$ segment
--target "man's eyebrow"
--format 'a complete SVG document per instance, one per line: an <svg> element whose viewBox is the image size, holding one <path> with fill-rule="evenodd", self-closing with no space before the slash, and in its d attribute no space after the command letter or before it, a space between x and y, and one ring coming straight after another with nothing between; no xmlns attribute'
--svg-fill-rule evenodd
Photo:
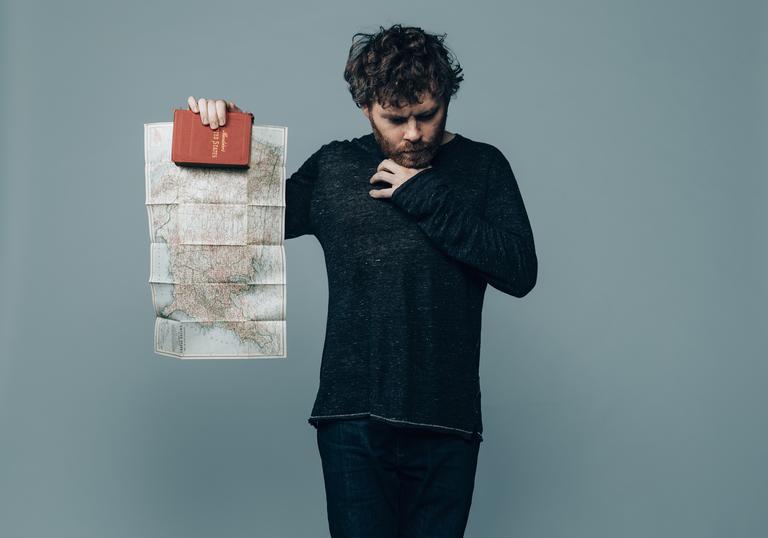
<svg viewBox="0 0 768 538"><path fill-rule="evenodd" d="M382 116L387 119L404 119L408 117L390 113L382 113ZM427 116L432 114L439 110L440 106L438 105L431 109L416 115L419 116Z"/></svg>

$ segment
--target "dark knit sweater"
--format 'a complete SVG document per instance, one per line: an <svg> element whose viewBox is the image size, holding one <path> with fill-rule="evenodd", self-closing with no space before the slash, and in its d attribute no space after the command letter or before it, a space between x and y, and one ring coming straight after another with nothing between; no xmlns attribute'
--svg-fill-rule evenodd
<svg viewBox="0 0 768 538"><path fill-rule="evenodd" d="M319 148L286 182L286 239L308 234L316 235L324 251L329 289L327 324L320 371L319 388L309 421L316 429L320 420L368 417L400 426L425 428L482 440L481 395L479 383L479 365L482 305L487 284L509 295L522 298L536 285L537 259L528 216L509 162L496 147L458 135L440 147L430 169L422 170L397 188L390 199L374 198L367 191L390 185L368 182L384 158L372 133L351 140L333 141Z"/></svg>

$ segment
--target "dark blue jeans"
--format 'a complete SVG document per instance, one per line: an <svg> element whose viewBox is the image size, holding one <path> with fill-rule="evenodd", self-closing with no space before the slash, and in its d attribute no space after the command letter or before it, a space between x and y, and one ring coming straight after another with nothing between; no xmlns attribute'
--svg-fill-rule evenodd
<svg viewBox="0 0 768 538"><path fill-rule="evenodd" d="M317 441L323 469L330 534L332 538L462 538L467 524L472 498L480 440L466 440L457 435L414 428L404 428L368 418L320 421L317 430Z"/></svg>

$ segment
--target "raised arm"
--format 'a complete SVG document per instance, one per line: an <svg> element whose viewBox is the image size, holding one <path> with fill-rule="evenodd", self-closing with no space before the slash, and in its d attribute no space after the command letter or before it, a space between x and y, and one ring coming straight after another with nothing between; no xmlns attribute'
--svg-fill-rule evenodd
<svg viewBox="0 0 768 538"><path fill-rule="evenodd" d="M484 210L480 216L470 209L458 190L447 185L440 175L440 169L435 167L422 170L393 191L391 202L412 217L437 248L456 260L465 264L496 289L516 297L523 297L536 285L538 265L533 236L528 217L516 180L509 163L502 153L495 148L487 171L488 177L487 199Z"/></svg>
<svg viewBox="0 0 768 538"><path fill-rule="evenodd" d="M321 150L317 150L286 182L286 222L284 239L291 238L313 233L309 216L311 196L314 183L317 173L317 161ZM221 99L208 99L204 98L196 99L191 95L188 99L189 109L200 115L201 122L213 129L226 124L227 111L241 111L234 102Z"/></svg>
<svg viewBox="0 0 768 538"><path fill-rule="evenodd" d="M323 146L304 162L297 171L292 174L286 181L286 196L285 239L297 237L307 234L314 234L310 217L310 207L313 188L318 172L318 162Z"/></svg>

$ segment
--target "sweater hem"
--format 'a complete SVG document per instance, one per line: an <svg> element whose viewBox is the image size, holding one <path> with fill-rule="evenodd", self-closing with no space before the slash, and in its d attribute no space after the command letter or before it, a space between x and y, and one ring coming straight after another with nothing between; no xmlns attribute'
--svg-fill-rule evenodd
<svg viewBox="0 0 768 538"><path fill-rule="evenodd" d="M449 430L462 433L465 437L476 438L482 441L483 439L481 432L466 430L448 426L425 423L420 423L387 417L368 412L362 412L358 413L341 414L329 415L312 415L308 418L308 422L317 429L317 422L326 419L340 419L358 417L364 417L368 416L372 418L392 423L401 424L405 424L413 426L422 427L434 430L444 431Z"/></svg>

